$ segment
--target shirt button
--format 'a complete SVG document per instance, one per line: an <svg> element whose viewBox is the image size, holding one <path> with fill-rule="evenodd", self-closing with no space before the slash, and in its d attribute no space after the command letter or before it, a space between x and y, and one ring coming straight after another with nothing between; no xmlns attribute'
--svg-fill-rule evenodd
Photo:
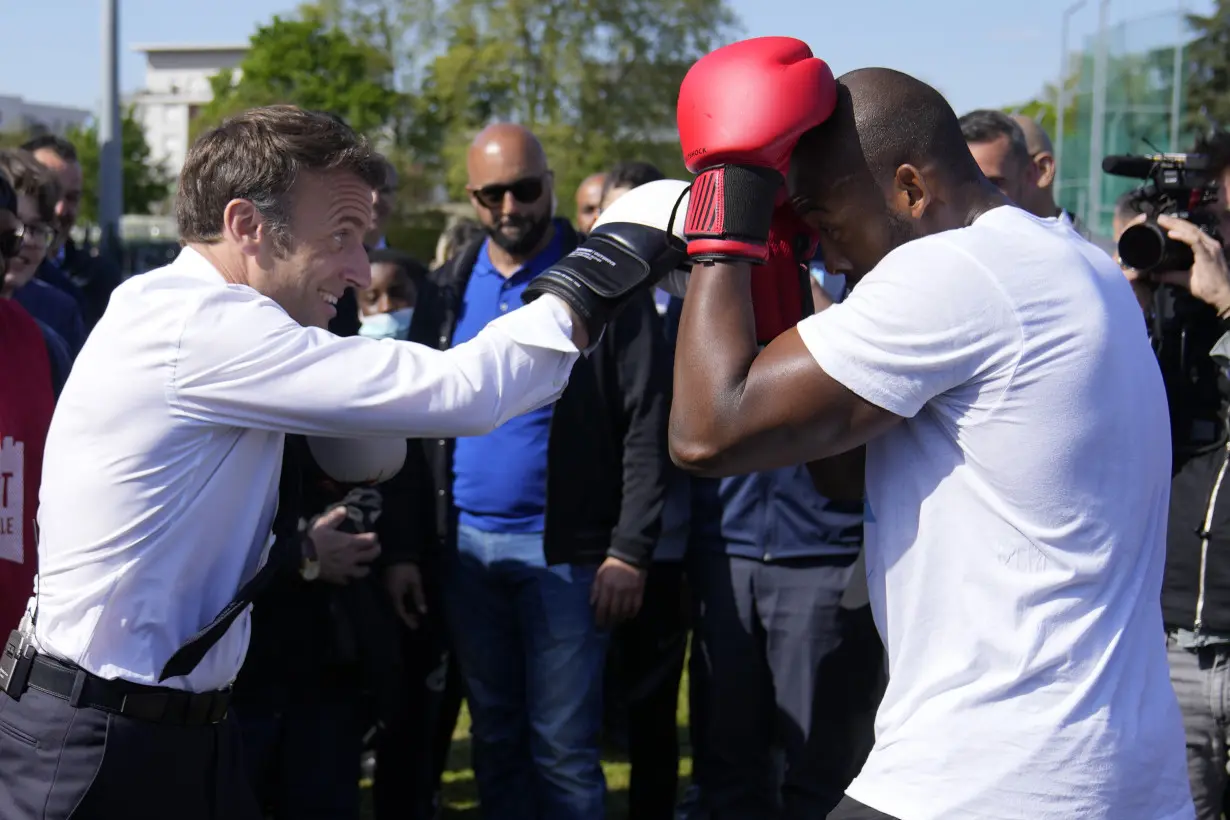
<svg viewBox="0 0 1230 820"><path fill-rule="evenodd" d="M438 489L437 493L439 497L443 497L445 494L445 490L443 489Z"/></svg>
<svg viewBox="0 0 1230 820"><path fill-rule="evenodd" d="M507 303L502 302L499 307L500 307L501 312L505 312L509 309Z"/></svg>
<svg viewBox="0 0 1230 820"><path fill-rule="evenodd" d="M438 440L438 445L443 446L447 445L446 444L446 441L444 440Z"/></svg>

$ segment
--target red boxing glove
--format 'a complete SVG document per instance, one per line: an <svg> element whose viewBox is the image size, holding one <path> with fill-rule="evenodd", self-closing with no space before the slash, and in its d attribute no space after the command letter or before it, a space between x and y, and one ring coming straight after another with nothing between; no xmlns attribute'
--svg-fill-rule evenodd
<svg viewBox="0 0 1230 820"><path fill-rule="evenodd" d="M773 211L772 222L766 244L768 255L764 264L751 278L751 290L757 342L765 345L796 324L813 310L808 266L816 251L818 239L801 220L790 203L782 203Z"/></svg>
<svg viewBox="0 0 1230 820"><path fill-rule="evenodd" d="M686 167L696 174L685 223L689 257L698 260L728 260L764 263L769 259L768 239L775 205L784 200L784 180L791 154L801 134L827 120L836 106L837 86L830 68L800 40L784 37L767 37L745 40L720 48L695 62L682 82L676 115Z"/></svg>

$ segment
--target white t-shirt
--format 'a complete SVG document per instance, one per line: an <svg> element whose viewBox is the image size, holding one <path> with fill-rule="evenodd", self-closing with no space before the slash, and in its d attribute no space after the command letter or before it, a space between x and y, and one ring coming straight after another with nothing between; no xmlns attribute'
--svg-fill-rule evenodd
<svg viewBox="0 0 1230 820"><path fill-rule="evenodd" d="M1129 285L1112 261L1059 220L1039 220L1014 207L999 207L978 218L972 226L913 241L893 251L838 305L799 324L800 335L822 368L851 391L906 420L867 446L866 564L873 614L889 655L890 681L877 717L875 747L848 795L902 820L1167 820L1193 817L1180 712L1169 679L1160 602L1171 461L1167 406L1158 368Z"/></svg>

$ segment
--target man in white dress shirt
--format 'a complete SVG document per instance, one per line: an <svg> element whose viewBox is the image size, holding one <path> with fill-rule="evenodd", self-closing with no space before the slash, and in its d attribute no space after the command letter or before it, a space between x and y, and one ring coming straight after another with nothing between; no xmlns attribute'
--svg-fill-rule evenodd
<svg viewBox="0 0 1230 820"><path fill-rule="evenodd" d="M475 436L559 397L575 360L627 297L682 258L665 234L640 227L598 266L584 256L565 258L535 283L532 303L493 322L469 343L442 352L405 342L336 337L325 329L345 288L367 286L371 275L362 238L372 219L372 192L383 185L384 163L336 117L281 105L247 112L203 136L188 152L175 205L184 250L172 264L121 285L76 363L50 427L41 489L39 579L22 628L10 637L0 668L0 818L246 818L259 816L238 764L237 734L226 716L229 688L243 661L249 637L248 604L277 567L314 557L313 539L343 537L320 524L300 539L271 539L285 435L391 438Z"/></svg>

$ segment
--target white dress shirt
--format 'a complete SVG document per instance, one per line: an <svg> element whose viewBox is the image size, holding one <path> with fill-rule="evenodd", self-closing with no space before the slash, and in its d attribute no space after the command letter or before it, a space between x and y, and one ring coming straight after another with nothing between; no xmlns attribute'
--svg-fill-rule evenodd
<svg viewBox="0 0 1230 820"><path fill-rule="evenodd" d="M276 502L285 433L348 437L452 437L483 434L511 418L559 398L577 356L569 313L555 297L546 297L497 319L471 341L444 352L403 341L344 338L296 323L279 305L249 287L226 283L208 260L186 248L171 265L126 281L112 295L108 309L77 359L54 415L46 445L40 499L39 580L34 598L36 642L43 652L73 662L99 676L153 684L172 653L214 618L266 559ZM227 687L238 673L247 649L250 625L245 611L192 674L162 684L193 692Z"/></svg>

